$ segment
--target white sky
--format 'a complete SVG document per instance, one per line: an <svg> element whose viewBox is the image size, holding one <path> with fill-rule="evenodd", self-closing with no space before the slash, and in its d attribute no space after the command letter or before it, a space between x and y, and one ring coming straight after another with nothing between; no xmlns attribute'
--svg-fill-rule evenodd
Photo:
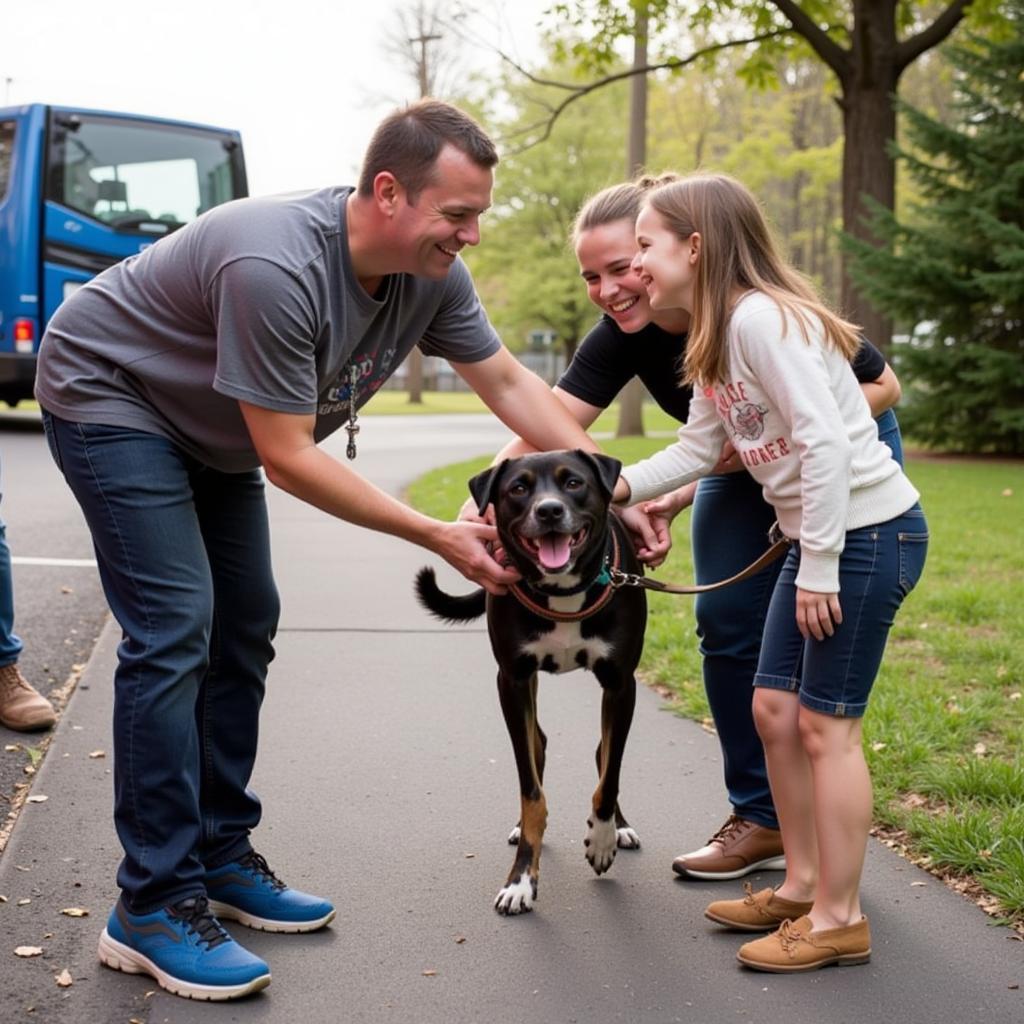
<svg viewBox="0 0 1024 1024"><path fill-rule="evenodd" d="M251 195L354 182L363 151L375 124L393 108L418 96L418 87L385 51L385 36L397 26L396 11L408 8L413 0L99 0L0 0L0 107L33 102L58 103L175 118L241 130ZM537 57L540 16L555 0L479 0L478 34L528 63ZM483 45L459 47L469 70L495 67L499 57ZM442 0L444 10L459 6Z"/></svg>

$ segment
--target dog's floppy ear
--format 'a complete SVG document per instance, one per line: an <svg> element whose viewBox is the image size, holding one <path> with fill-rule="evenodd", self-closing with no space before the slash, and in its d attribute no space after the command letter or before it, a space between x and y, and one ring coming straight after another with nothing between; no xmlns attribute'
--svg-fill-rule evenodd
<svg viewBox="0 0 1024 1024"><path fill-rule="evenodd" d="M621 461L606 454L594 452L588 452L578 449L577 454L592 465L603 494L605 498L610 499L621 471L622 467Z"/></svg>
<svg viewBox="0 0 1024 1024"><path fill-rule="evenodd" d="M504 460L499 464L492 466L471 478L468 485L473 498L477 503L479 515L483 516L488 506L493 500L496 487L509 460Z"/></svg>

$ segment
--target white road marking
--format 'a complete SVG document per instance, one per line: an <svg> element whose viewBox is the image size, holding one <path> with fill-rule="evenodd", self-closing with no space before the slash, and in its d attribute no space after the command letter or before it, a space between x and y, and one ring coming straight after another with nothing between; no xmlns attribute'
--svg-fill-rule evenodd
<svg viewBox="0 0 1024 1024"><path fill-rule="evenodd" d="M57 558L23 557L13 556L11 560L14 565L50 566L55 567L87 567L94 568L98 565L94 559L67 559Z"/></svg>

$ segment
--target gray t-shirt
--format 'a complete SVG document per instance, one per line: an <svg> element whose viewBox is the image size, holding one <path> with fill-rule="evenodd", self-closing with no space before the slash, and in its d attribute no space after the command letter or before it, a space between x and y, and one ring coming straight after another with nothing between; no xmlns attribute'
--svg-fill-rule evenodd
<svg viewBox="0 0 1024 1024"><path fill-rule="evenodd" d="M231 473L259 466L237 400L276 411L316 415L315 437L319 441L348 420L351 367L357 369L356 406L367 401L414 347L459 363L479 361L499 350L500 341L479 303L468 270L459 259L441 282L402 273L386 277L374 298L365 293L352 271L346 229L345 207L351 188L332 188L313 192L241 200L215 208L172 235L100 274L66 301L51 320L39 350L36 393L42 408L71 421L124 426L168 437L205 464Z"/></svg>

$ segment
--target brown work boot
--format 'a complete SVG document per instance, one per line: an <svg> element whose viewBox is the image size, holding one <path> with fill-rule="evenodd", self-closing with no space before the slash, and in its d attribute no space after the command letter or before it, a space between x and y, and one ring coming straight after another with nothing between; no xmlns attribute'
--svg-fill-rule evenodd
<svg viewBox="0 0 1024 1024"><path fill-rule="evenodd" d="M705 915L708 919L732 929L751 932L774 931L786 919L794 920L809 913L813 902L793 901L779 897L770 887L754 893L750 883L744 883L746 898L740 899L715 901L706 908Z"/></svg>
<svg viewBox="0 0 1024 1024"><path fill-rule="evenodd" d="M784 921L779 929L771 935L746 943L738 952L737 959L746 966L758 970L776 973L793 973L813 970L830 965L853 965L869 962L871 953L871 940L867 918L862 916L859 922L843 927L813 932L811 920L805 916L793 921Z"/></svg>
<svg viewBox="0 0 1024 1024"><path fill-rule="evenodd" d="M28 683L16 663L0 667L0 723L10 729L18 731L32 731L51 727L56 722L56 715L50 703Z"/></svg>
<svg viewBox="0 0 1024 1024"><path fill-rule="evenodd" d="M785 859L780 831L755 824L732 814L704 847L675 859L672 866L676 874L706 880L731 880L759 870L785 870Z"/></svg>

